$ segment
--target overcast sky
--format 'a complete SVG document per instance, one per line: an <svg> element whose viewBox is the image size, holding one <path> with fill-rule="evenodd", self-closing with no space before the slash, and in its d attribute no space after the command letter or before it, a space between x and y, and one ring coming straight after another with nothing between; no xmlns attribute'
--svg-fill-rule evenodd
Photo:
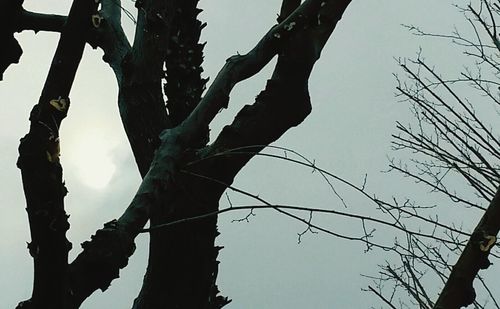
<svg viewBox="0 0 500 309"><path fill-rule="evenodd" d="M291 130L275 144L293 149L316 161L317 165L360 184L368 172L367 189L389 196L396 191L413 190L411 183L400 184L401 179L379 172L387 168L391 134L395 132L395 120L409 120L408 106L396 102L394 72L398 71L394 57L413 57L421 45L427 60L438 65L442 72L453 74L461 68L456 48L440 42L413 37L400 24L415 24L436 32L450 33L454 25L464 26L463 18L448 0L353 0L315 67L310 82L313 111L303 124ZM217 243L225 247L220 256L221 263L218 282L222 293L233 300L227 309L244 308L365 308L382 306L374 296L362 291L371 282L359 274L376 274L378 265L389 259L381 252L364 253L362 244L349 242L320 234L307 234L297 244L297 234L305 229L304 225L279 216L270 211L261 211L245 223L232 223L232 219L244 217L246 213L222 215L219 220L221 233ZM121 125L116 104L117 90L112 71L101 61L102 51L87 48L71 93L72 106L61 130L62 163L69 192L66 200L71 226L68 236L73 243L72 258L80 252L79 244L89 238L103 223L119 216L132 198L140 179ZM19 138L27 132L29 112L39 96L58 38L58 34L30 33L18 34L24 53L19 64L9 68L0 84L0 141L1 186L0 241L0 298L6 309L31 296L32 262L25 245L30 240L19 170L15 166ZM201 17L208 25L202 34L207 43L205 51L205 75L213 78L228 56L248 51L273 24L280 5L280 0L202 0L199 6L205 10ZM337 209L344 207L317 174L289 163L256 157L237 178L235 184L272 202ZM83 304L83 309L130 308L140 288L147 258L147 235L138 236L138 248L127 267L106 293L97 292ZM212 136L245 104L250 103L262 88L272 69L270 65L257 76L238 85L233 91L229 109L221 113L212 129ZM71 1L51 0L25 0L25 8L41 12L66 14ZM335 216L314 221L335 231L357 235L361 232L359 224ZM372 205L350 196L349 191L338 188L346 197L351 211L369 213ZM87 167L99 161L100 177ZM229 192L232 202L251 203L236 195ZM133 23L123 17L128 33L132 33ZM124 6L133 11L133 2L125 1Z"/></svg>

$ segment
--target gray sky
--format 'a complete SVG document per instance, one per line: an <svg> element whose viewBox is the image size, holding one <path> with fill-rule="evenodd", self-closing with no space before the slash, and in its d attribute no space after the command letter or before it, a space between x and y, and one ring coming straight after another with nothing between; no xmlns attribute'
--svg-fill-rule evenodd
<svg viewBox="0 0 500 309"><path fill-rule="evenodd" d="M462 18L451 5L451 0L354 0L336 29L314 70L310 82L313 111L303 124L291 130L276 144L298 150L324 168L360 184L368 172L368 190L389 195L398 190L411 195L412 184L379 172L386 169L391 133L395 133L395 121L410 119L406 104L396 104L393 73L398 70L393 57L413 56L421 45L428 60L447 73L457 73L457 48L438 42L412 37L400 24L415 24L437 32L449 33L454 25L464 25ZM218 283L222 292L234 301L226 308L359 308L380 307L378 299L362 290L370 282L359 274L376 274L378 264L389 258L376 251L364 254L362 245L319 234L306 234L301 244L297 244L297 236L306 226L268 211L261 211L247 223L231 223L232 219L244 217L246 213L222 215L219 220L221 233L217 243L225 247L220 256L221 264ZM87 48L71 93L72 107L62 127L62 162L69 191L66 203L71 225L68 235L73 244L72 258L81 251L79 245L106 222L120 215L131 199L139 183L139 177L119 119L116 101L116 84L111 71L101 60L102 52ZM58 34L24 33L18 36L24 51L20 64L9 68L0 84L0 138L4 146L0 150L1 173L0 216L0 267L2 274L0 281L1 298L6 308L11 308L31 295L32 263L26 247L29 235L19 171L16 166L18 139L27 132L29 111L39 96L58 38ZM248 51L274 22L280 5L280 0L202 0L199 6L205 10L200 18L209 23L202 36L208 43L205 50L205 75L213 78L228 56ZM289 163L256 157L237 178L235 184L272 202L338 209L344 208L317 174ZM97 292L81 307L87 309L110 308L129 308L140 287L147 259L147 235L138 237L138 248L127 267L106 293ZM238 85L231 96L230 108L219 115L212 131L214 136L244 104L250 103L263 87L273 67L269 66L257 76ZM38 11L66 14L70 1L51 0L43 1L25 0L25 8ZM349 234L360 234L360 224L335 217L318 218L316 222L334 230ZM97 180L86 174L87 163L99 161L112 179L105 188L95 188ZM353 196L344 188L338 188L347 198L352 212L370 213L371 205ZM250 203L249 201L230 193L233 202ZM128 33L132 33L132 22L125 21ZM124 6L133 10L132 2L125 2Z"/></svg>

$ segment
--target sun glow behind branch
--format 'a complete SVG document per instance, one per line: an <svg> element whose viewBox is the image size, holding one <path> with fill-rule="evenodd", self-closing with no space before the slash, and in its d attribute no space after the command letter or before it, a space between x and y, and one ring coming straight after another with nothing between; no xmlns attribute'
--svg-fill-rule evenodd
<svg viewBox="0 0 500 309"><path fill-rule="evenodd" d="M62 155L62 159L70 164L75 174L82 183L87 186L94 189L103 189L109 184L116 170L116 166L113 161L112 152L116 145L107 141L96 132L85 131L81 133L76 134L71 141L63 144Z"/></svg>

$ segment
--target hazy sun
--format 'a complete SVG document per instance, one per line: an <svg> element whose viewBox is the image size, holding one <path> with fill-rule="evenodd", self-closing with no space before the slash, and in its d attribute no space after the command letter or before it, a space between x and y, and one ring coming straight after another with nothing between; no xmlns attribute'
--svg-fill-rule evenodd
<svg viewBox="0 0 500 309"><path fill-rule="evenodd" d="M86 134L75 137L67 147L62 148L62 153L66 162L70 162L71 166L76 169L76 175L85 185L95 189L101 189L107 186L111 180L116 170L116 166L113 162L111 155L113 149L113 145L111 145L97 134L90 134L88 131Z"/></svg>

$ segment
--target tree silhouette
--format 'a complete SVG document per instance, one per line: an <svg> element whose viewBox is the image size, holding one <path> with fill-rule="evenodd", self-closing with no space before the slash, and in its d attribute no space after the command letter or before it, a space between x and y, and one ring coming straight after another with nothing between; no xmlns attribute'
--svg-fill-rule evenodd
<svg viewBox="0 0 500 309"><path fill-rule="evenodd" d="M26 30L61 32L61 37L39 101L30 113L30 132L20 141L18 166L21 170L32 239L29 249L34 261L34 283L32 298L20 303L17 308L76 308L97 289L105 290L134 252L134 239L150 221L150 242L148 267L141 290L132 308L220 308L229 302L220 295L216 285L218 247L214 247L217 217L205 215L217 213L220 197L244 165L259 151L278 138L290 128L301 123L311 110L307 84L312 69L329 37L350 1L283 0L277 24L270 29L249 53L230 57L209 88L204 93L206 81L202 77L203 44L199 43L200 32L204 26L197 18L200 11L197 0L136 0L137 16L135 36L130 44L121 26L121 5L119 0L75 0L67 16L38 14L24 10L21 1L3 1L0 40L5 43L1 58L1 72L20 59L23 51L12 34ZM143 180L135 196L120 218L107 223L88 241L82 244L83 250L75 260L68 264L68 252L71 246L65 235L69 227L63 201L67 192L62 179L62 169L59 159L59 128L70 107L69 93L86 43L105 52L103 59L114 71L119 88L118 104L123 125ZM227 106L231 89L239 82L256 74L276 55L278 60L271 78L254 103L243 108L231 124L227 125L213 143L208 144L208 127L219 110ZM184 223L171 225L169 229L154 229L158 226L202 216L197 220L188 220ZM244 147L245 153L236 153ZM283 214L294 216L282 209Z"/></svg>
<svg viewBox="0 0 500 309"><path fill-rule="evenodd" d="M417 58L398 61L405 77L397 76L399 99L409 104L414 117L414 123L405 124L398 122L397 126L399 133L393 136L393 149L409 159L391 160L390 167L392 171L399 173L425 187L443 204L427 205L424 198L414 197L415 201L377 201L380 207L402 230L419 224L419 232L435 236L431 241L411 232L405 234L406 239L397 241L393 248L399 257L400 263L389 263L382 265L379 275L374 277L376 285L368 288L391 308L406 308L413 305L422 308L460 308L472 305L476 308L499 308L496 296L479 271L491 265L490 259L498 259L496 239L500 226L500 151L500 141L497 129L499 98L499 67L498 54L500 47L497 22L500 12L499 1L479 0L459 8L472 29L465 34L456 29L451 35L431 33L414 26L406 27L416 35L428 38L449 40L472 61L457 78L446 78L418 52ZM460 222L452 223L449 212L459 212L468 209L478 220L476 227L463 227Z"/></svg>

